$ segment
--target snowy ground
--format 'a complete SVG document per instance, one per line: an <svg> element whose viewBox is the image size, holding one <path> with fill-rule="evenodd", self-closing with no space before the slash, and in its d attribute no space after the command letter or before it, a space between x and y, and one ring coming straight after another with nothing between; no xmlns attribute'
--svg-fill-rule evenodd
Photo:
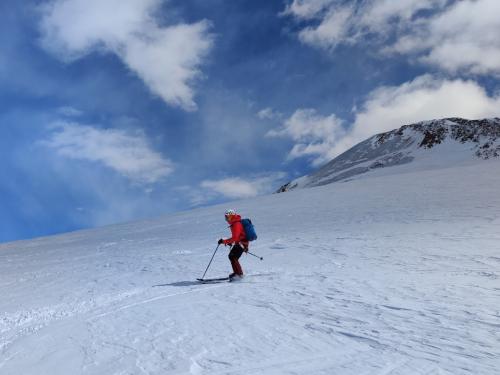
<svg viewBox="0 0 500 375"><path fill-rule="evenodd" d="M499 374L500 357L500 161L483 161L466 166L365 178L353 181L259 198L229 205L253 219L260 238L250 250L264 257L264 262L247 255L241 261L248 276L241 282L199 286L193 279L201 276L213 252L218 238L229 233L222 218L225 207L214 207L169 216L157 220L110 227L0 246L0 375L137 374L392 374ZM208 276L225 276L230 271L226 249L220 249Z"/></svg>

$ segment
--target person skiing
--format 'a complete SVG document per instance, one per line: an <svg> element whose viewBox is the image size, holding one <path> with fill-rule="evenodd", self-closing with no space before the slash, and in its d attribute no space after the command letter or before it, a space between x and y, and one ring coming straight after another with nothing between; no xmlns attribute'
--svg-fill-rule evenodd
<svg viewBox="0 0 500 375"><path fill-rule="evenodd" d="M222 244L232 246L228 256L232 267L233 272L229 276L230 280L237 279L241 279L243 276L243 271L241 266L239 260L243 252L248 252L249 243L246 238L245 232L241 220L241 216L236 213L234 209L230 209L225 212L225 218L231 230L231 237L226 239L219 239L218 244Z"/></svg>

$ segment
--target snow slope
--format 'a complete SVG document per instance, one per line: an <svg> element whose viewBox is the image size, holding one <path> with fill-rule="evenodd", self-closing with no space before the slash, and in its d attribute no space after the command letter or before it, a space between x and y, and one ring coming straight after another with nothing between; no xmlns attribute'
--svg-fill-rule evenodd
<svg viewBox="0 0 500 375"><path fill-rule="evenodd" d="M164 217L159 219L0 245L0 375L135 374L346 374L358 375L439 374L498 374L500 366L500 172L500 161L495 159L439 169L402 170L398 173L364 178L243 201L230 205L252 219L260 237L250 250L264 257L264 262L247 254L241 261L248 276L241 282L199 286L194 280L202 274L214 250L217 239L229 233L223 220L224 205ZM220 249L207 276L225 276L229 271L226 249Z"/></svg>

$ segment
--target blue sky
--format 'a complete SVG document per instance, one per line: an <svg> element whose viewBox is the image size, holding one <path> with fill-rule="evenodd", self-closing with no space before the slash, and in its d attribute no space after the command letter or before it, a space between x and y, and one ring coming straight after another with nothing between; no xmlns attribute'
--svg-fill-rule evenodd
<svg viewBox="0 0 500 375"><path fill-rule="evenodd" d="M0 242L22 239L144 218L271 192L286 181L309 172L368 136L416 121L452 116L475 118L500 116L500 3L496 0L372 0L356 1L334 0L163 0L80 0L20 1L5 0L0 3L0 157Z"/></svg>

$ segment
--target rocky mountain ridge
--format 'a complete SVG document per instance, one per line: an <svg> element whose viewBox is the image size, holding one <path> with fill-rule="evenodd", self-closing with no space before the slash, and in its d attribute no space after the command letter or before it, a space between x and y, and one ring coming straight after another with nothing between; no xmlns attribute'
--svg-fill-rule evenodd
<svg viewBox="0 0 500 375"><path fill-rule="evenodd" d="M394 130L376 135L356 145L331 161L312 174L294 180L280 187L276 192L284 192L298 188L318 186L340 181L344 181L380 168L399 166L411 163L425 156L429 157L432 149L432 158L436 159L440 158L446 159L451 149L456 154L473 159L487 159L500 157L500 118L469 120L461 118L445 118L406 125ZM444 149L443 145L448 143L450 149Z"/></svg>

